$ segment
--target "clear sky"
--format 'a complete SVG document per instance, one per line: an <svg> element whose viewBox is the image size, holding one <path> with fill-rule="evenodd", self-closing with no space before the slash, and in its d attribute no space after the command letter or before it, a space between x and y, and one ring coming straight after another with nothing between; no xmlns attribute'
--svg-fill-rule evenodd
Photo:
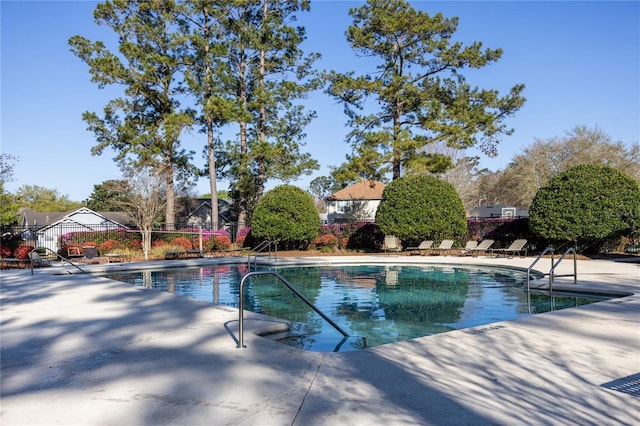
<svg viewBox="0 0 640 426"><path fill-rule="evenodd" d="M538 139L562 136L576 125L598 126L614 140L630 144L640 141L640 1L554 1L546 2L498 1L412 1L413 6L427 12L459 17L459 26L455 38L466 44L479 40L487 47L504 49L501 61L468 75L468 80L482 88L497 89L504 95L514 84L525 83L526 105L507 123L516 130L513 135L504 138L498 147L499 155L493 159L481 155L481 166L494 170L503 169L515 155ZM90 149L96 142L81 118L83 111L102 112L103 106L120 92L115 89L100 90L91 82L87 66L70 53L67 41L72 35L81 35L95 41L115 39L109 29L95 24L92 15L96 3L89 1L1 1L0 5L1 23L1 152L19 157L14 172L15 181L6 185L11 192L23 185L36 185L57 190L74 201L82 201L90 195L95 184L121 176L112 160L113 152L107 151L100 156L91 156ZM319 69L354 70L358 73L374 72L371 63L354 56L345 39L344 32L352 22L347 10L362 2L313 0L310 13L299 15L299 23L306 27L308 38L304 46L307 52L320 52L324 58L316 64ZM313 177L330 174L328 166L340 165L351 148L343 142L347 132L342 107L319 91L307 100L308 107L316 111L318 117L307 129L306 150L323 166L318 172L292 183L306 190ZM196 152L195 161L202 166L201 154L205 136L195 133L184 137L183 146ZM208 182L202 178L194 191L198 194L209 193ZM217 186L223 190L227 184L221 181ZM271 187L281 182L270 182Z"/></svg>

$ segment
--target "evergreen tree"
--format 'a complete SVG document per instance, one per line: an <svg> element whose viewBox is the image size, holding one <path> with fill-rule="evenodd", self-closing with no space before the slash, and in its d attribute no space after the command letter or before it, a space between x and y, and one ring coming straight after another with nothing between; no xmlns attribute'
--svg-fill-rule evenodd
<svg viewBox="0 0 640 426"><path fill-rule="evenodd" d="M640 229L640 186L636 180L617 169L607 166L583 164L569 169L556 175L538 190L533 200L530 211L530 229L538 236L558 244L572 243L577 245L581 251L600 246L603 240L618 236L629 236L636 235Z"/></svg>
<svg viewBox="0 0 640 426"><path fill-rule="evenodd" d="M126 180L108 180L94 186L94 188L88 199L83 202L89 208L98 212L121 211L125 211L126 200L130 189Z"/></svg>
<svg viewBox="0 0 640 426"><path fill-rule="evenodd" d="M217 66L220 84L219 88L231 102L225 103L226 117L238 124L238 139L227 141L220 157L224 176L232 182L231 193L238 211L239 222L244 222L255 204L262 196L266 183L269 179L290 180L318 168L317 162L307 154L300 152L304 136L303 129L314 116L314 112L305 112L304 107L294 101L305 97L308 92L318 87L319 81L315 76L312 66L317 54L305 55L299 47L305 37L304 29L290 25L295 19L295 12L308 10L309 2L294 0L255 0L240 2L233 2L226 19L221 21L225 32L225 61Z"/></svg>
<svg viewBox="0 0 640 426"><path fill-rule="evenodd" d="M192 124L192 112L180 109L179 97L184 93L181 77L184 42L175 27L179 24L174 17L175 4L171 1L159 0L132 2L124 0L115 0L99 4L93 14L98 24L110 27L119 36L119 52L115 54L108 50L102 41L93 42L81 36L75 36L68 40L73 53L90 66L91 79L101 87L115 84L124 87L124 95L109 102L105 107L103 118L92 112L85 112L83 117L96 137L98 144L92 148L92 154L101 154L108 146L117 152L116 160L122 163L123 167L156 167L165 179L167 197L165 215L169 228L175 221L175 195L174 178L186 181L192 171L189 162L192 154L180 148L179 138L183 130Z"/></svg>
<svg viewBox="0 0 640 426"><path fill-rule="evenodd" d="M176 5L175 15L184 23L181 27L185 32L188 51L185 61L187 65L185 75L190 92L195 98L199 106L198 122L207 138L205 153L210 186L212 227L217 228L220 224L215 223L218 216L217 161L216 143L219 139L215 132L231 121L234 115L233 105L220 89L224 83L222 71L226 69L224 62L226 44L223 39L224 35L221 21L229 11L231 2L225 1L193 0Z"/></svg>
<svg viewBox="0 0 640 426"><path fill-rule="evenodd" d="M36 185L22 185L16 192L14 198L15 203L21 208L29 208L35 211L42 212L66 212L77 209L83 206L82 203L69 200L68 196L60 194L58 190L46 188Z"/></svg>
<svg viewBox="0 0 640 426"><path fill-rule="evenodd" d="M459 149L477 146L488 155L494 155L501 135L510 135L513 131L504 124L504 119L514 114L525 101L520 95L525 86L515 85L508 95L501 97L497 91L472 88L461 72L469 68L481 68L498 60L503 52L499 49L483 49L479 41L466 46L452 40L458 24L458 18L445 18L439 13L432 16L425 12L417 11L404 0L369 0L366 5L349 11L354 20L347 32L347 38L353 48L359 55L380 60L377 71L358 76L353 72L345 73L331 72L327 77L330 82L328 93L343 103L352 130L348 137L353 147L353 154L347 157L347 163L334 170L334 179L343 182L354 181L364 177L379 179L390 171L394 180L408 170L424 170L440 173L453 165L446 155L425 153L424 146L441 140L451 147Z"/></svg>
<svg viewBox="0 0 640 426"><path fill-rule="evenodd" d="M17 158L12 155L4 153L0 153L0 225L11 225L15 223L17 219L17 214L19 207L14 195L5 191L5 183L8 182L13 181L13 170Z"/></svg>

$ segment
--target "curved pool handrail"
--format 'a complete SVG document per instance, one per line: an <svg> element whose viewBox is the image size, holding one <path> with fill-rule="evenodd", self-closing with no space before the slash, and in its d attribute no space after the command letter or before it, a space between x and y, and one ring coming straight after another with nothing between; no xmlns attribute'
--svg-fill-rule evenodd
<svg viewBox="0 0 640 426"><path fill-rule="evenodd" d="M546 247L527 269L527 291L529 294L530 286L530 278L532 269L537 263L546 253L550 253L551 263L551 270L553 270L554 260L554 252L553 247ZM550 273L549 278L549 285L551 289L553 281L552 275Z"/></svg>
<svg viewBox="0 0 640 426"><path fill-rule="evenodd" d="M345 337L350 337L347 333L325 314L303 295L297 290L280 274L274 271L254 271L246 274L241 280L239 290L239 332L237 348L245 348L244 341L244 329L243 325L244 313L244 305L243 294L244 282L250 277L258 275L270 275L274 276L293 292L297 296L323 318Z"/></svg>
<svg viewBox="0 0 640 426"><path fill-rule="evenodd" d="M555 264L553 264L550 273L550 278L559 277L568 277L572 276L574 279L574 284L577 284L577 253L575 247L570 247L562 254ZM569 253L573 253L573 270L574 268L573 274L567 274L559 275L555 274L555 269L560 263Z"/></svg>
<svg viewBox="0 0 640 426"><path fill-rule="evenodd" d="M257 263L257 257L259 253L264 251L268 249L269 257L270 259L271 255L272 245L274 248L274 259L277 260L277 240L265 240L257 246L249 250L248 257L248 267L251 268L251 253L255 253L254 255L255 263Z"/></svg>
<svg viewBox="0 0 640 426"><path fill-rule="evenodd" d="M46 251L51 253L56 256L56 257L62 261L67 263L74 267L83 273L87 273L86 271L76 264L74 263L69 259L50 249L46 247L43 247ZM32 274L33 276L34 272L33 262L29 262L31 263L31 276ZM37 252L37 250L35 249L31 250Z"/></svg>

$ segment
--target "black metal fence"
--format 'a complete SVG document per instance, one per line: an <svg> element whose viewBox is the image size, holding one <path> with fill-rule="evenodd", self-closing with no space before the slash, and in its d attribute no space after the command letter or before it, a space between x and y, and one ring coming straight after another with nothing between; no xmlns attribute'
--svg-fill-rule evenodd
<svg viewBox="0 0 640 426"><path fill-rule="evenodd" d="M62 250L69 244L81 244L92 243L97 246L113 244L123 247L134 249L139 248L142 237L139 229L119 226L112 222L85 224L72 221L63 221L47 226L2 226L2 245L14 247L21 245L45 248L55 252ZM203 240L208 244L213 237L227 237L230 243L236 243L237 239L246 236L247 226L243 223L221 223L211 227L195 226L191 224L170 226L156 226L152 232L152 242L161 240L170 243L178 238L186 239L192 242L195 248L196 244L201 245ZM466 239L481 239L489 237L499 240L509 240L515 238L527 238L534 240L529 234L527 218L469 218ZM331 233L341 240L350 238L361 227L375 228L375 223L330 223L326 222L319 223L321 235Z"/></svg>
<svg viewBox="0 0 640 426"><path fill-rule="evenodd" d="M91 243L98 247L110 243L121 247L134 249L140 247L142 237L140 229L118 226L112 222L93 224L84 224L70 221L57 223L49 226L1 226L1 243L3 247L7 247L12 250L21 245L45 248L55 252L61 251L66 245L73 244L77 245ZM222 224L215 230L189 225L165 227L161 226L155 227L152 231L152 241L160 240L170 242L178 238L187 239L192 242L198 240L201 245L203 239L208 240L216 235L228 238L230 243L234 243L240 230L244 228L244 224L232 223Z"/></svg>

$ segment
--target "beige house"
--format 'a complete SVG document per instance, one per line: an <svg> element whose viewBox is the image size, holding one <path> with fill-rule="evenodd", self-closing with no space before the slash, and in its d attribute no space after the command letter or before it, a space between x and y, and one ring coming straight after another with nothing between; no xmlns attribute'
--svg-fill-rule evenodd
<svg viewBox="0 0 640 426"><path fill-rule="evenodd" d="M386 186L384 183L373 180L365 180L338 191L325 199L327 214L327 221L332 222L363 221L374 221L377 209L382 198L382 194Z"/></svg>

